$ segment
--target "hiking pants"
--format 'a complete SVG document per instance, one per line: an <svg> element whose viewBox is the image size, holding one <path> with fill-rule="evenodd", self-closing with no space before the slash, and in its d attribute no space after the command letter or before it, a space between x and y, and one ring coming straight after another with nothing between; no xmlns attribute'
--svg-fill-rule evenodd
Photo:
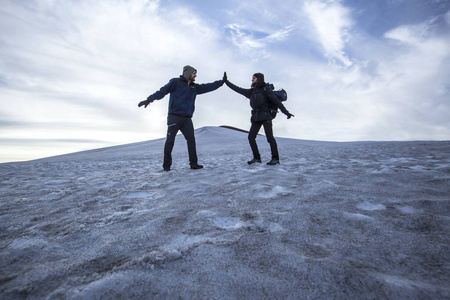
<svg viewBox="0 0 450 300"><path fill-rule="evenodd" d="M172 164L172 155L171 155L174 145L176 135L180 130L187 142L188 151L190 164L196 164L197 162L196 145L192 120L190 117L186 117L174 115L168 115L167 121L168 127L166 140L164 148L164 157L163 168L169 168Z"/></svg>
<svg viewBox="0 0 450 300"><path fill-rule="evenodd" d="M253 154L254 159L261 159L256 140L257 135L261 127L264 126L265 136L266 134L267 141L270 145L271 150L272 158L273 159L279 160L279 156L276 141L273 135L272 120L266 120L268 121L257 122L253 122L249 131L248 138Z"/></svg>

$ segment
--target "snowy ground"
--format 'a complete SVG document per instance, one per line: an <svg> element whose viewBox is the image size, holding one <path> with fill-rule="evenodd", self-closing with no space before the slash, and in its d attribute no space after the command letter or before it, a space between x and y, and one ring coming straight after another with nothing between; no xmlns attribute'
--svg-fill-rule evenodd
<svg viewBox="0 0 450 300"><path fill-rule="evenodd" d="M188 169L186 144L182 136L177 136L172 172L161 171L164 139L20 163L0 164L0 299L352 299L450 299L450 142L417 142L329 143L277 138L282 164L274 167L263 164L248 166L246 161L252 157L245 133L218 127L204 127L196 131L199 162L206 166L202 171ZM270 160L269 147L263 135L257 140L264 160Z"/></svg>

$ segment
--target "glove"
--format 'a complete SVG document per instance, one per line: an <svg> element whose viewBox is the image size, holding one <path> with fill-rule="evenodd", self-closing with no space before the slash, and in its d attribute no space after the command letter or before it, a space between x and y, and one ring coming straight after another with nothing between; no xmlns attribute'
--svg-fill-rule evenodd
<svg viewBox="0 0 450 300"><path fill-rule="evenodd" d="M286 115L288 120L289 119L292 117L294 117L294 115L290 113L287 113Z"/></svg>
<svg viewBox="0 0 450 300"><path fill-rule="evenodd" d="M227 82L227 76L226 72L224 72L223 79L222 79L224 83Z"/></svg>
<svg viewBox="0 0 450 300"><path fill-rule="evenodd" d="M138 107L140 107L144 105L145 105L145 109L150 103L150 100L143 100L145 101L141 101L138 105Z"/></svg>

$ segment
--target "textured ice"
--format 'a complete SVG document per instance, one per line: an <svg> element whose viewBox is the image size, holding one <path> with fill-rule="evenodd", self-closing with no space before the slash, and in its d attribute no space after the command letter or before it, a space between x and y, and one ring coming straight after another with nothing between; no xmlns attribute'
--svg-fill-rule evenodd
<svg viewBox="0 0 450 300"><path fill-rule="evenodd" d="M357 207L363 210L383 210L387 208L382 204L378 204L374 203L364 202L365 203L358 204Z"/></svg>
<svg viewBox="0 0 450 300"><path fill-rule="evenodd" d="M190 170L184 137L177 137L173 155L172 172L162 172L163 139L77 153L27 162L0 164L0 299L450 299L450 264L450 142L406 142L336 143L277 138L281 159L281 165L269 166L264 163L270 159L269 147L264 136L258 138L263 164L247 165L251 153L245 133L217 127L204 127L196 130L199 162L206 167L201 170Z"/></svg>

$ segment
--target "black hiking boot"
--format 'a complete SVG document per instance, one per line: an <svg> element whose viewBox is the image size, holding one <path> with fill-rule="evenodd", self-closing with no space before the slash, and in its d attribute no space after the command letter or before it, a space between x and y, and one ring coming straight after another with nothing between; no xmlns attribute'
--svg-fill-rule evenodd
<svg viewBox="0 0 450 300"><path fill-rule="evenodd" d="M194 164L193 164L189 167L192 169L196 169L194 170L198 169L202 169L203 167L203 165L200 165L196 163Z"/></svg>
<svg viewBox="0 0 450 300"><path fill-rule="evenodd" d="M279 160L277 159L273 159L266 164L268 165L273 165L280 164Z"/></svg>
<svg viewBox="0 0 450 300"><path fill-rule="evenodd" d="M246 162L250 165L256 163L261 163L261 159L257 159L256 158L252 159L253 160Z"/></svg>

